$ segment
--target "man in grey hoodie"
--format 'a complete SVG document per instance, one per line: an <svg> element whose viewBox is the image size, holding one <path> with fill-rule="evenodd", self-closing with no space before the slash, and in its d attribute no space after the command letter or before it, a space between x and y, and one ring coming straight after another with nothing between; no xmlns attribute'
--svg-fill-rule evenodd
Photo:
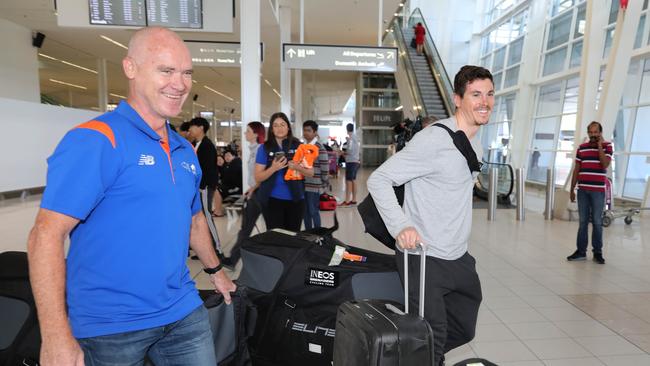
<svg viewBox="0 0 650 366"><path fill-rule="evenodd" d="M396 257L399 271L403 278L403 250L413 250L418 243L424 243L427 258L426 289L424 313L434 332L435 365L443 365L445 353L472 340L474 336L478 310L482 298L480 282L475 267L475 259L467 252L472 222L472 195L474 178L463 155L456 148L450 135L442 128L428 127L421 131L400 151L375 170L368 180L368 189L390 233L396 238L398 251ZM437 122L445 125L454 131L462 130L471 141L481 126L488 123L494 102L494 88L491 74L487 69L477 66L463 66L456 75L454 81L454 101L456 108L454 116ZM412 309L418 309L419 261L414 260L409 263L409 303ZM392 187L405 184L405 194L403 210L398 203Z"/></svg>

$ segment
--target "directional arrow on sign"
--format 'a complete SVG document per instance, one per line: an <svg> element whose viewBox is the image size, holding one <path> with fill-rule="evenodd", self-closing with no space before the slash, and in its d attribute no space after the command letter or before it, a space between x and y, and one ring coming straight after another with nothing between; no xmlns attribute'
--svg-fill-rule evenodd
<svg viewBox="0 0 650 366"><path fill-rule="evenodd" d="M392 52L390 52L388 53L386 58L389 59L393 59L394 57L394 53Z"/></svg>
<svg viewBox="0 0 650 366"><path fill-rule="evenodd" d="M290 58L293 58L296 53L296 51L291 48L287 51L287 55L288 54Z"/></svg>

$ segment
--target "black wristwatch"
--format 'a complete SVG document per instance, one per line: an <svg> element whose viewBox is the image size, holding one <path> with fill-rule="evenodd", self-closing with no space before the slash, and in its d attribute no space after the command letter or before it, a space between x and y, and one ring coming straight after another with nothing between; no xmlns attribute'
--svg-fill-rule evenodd
<svg viewBox="0 0 650 366"><path fill-rule="evenodd" d="M208 274L211 275L216 273L222 269L223 268L223 264L221 262L220 264L213 268L204 268L203 271Z"/></svg>

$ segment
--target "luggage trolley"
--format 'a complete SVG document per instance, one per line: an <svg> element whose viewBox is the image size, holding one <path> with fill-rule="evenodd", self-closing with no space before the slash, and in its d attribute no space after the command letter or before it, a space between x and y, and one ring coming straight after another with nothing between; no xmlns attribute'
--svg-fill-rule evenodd
<svg viewBox="0 0 650 366"><path fill-rule="evenodd" d="M624 217L625 224L630 225L633 221L633 216L640 214L641 211L650 210L650 207L646 207L644 208L633 208L617 210L605 210L603 214L603 226L607 227L611 224L613 220L617 218Z"/></svg>
<svg viewBox="0 0 650 366"><path fill-rule="evenodd" d="M605 199L605 209L603 213L602 224L605 228L606 227L610 226L613 221L617 218L624 217L624 221L626 225L630 225L633 221L633 216L640 214L640 212L646 210L650 210L650 207L642 208L633 208L623 209L617 210L612 207L613 196L612 191L612 185L611 181L608 177L606 182Z"/></svg>

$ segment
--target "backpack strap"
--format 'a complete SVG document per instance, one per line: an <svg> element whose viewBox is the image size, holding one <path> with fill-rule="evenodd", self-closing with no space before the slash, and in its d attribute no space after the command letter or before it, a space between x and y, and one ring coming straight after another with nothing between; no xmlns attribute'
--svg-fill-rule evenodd
<svg viewBox="0 0 650 366"><path fill-rule="evenodd" d="M431 126L436 126L442 128L447 131L451 138L455 146L461 154L465 157L470 173L481 170L482 164L483 163L479 162L475 152L473 149L469 140L465 134L464 131L460 130L454 132L447 126L440 123L436 123Z"/></svg>

